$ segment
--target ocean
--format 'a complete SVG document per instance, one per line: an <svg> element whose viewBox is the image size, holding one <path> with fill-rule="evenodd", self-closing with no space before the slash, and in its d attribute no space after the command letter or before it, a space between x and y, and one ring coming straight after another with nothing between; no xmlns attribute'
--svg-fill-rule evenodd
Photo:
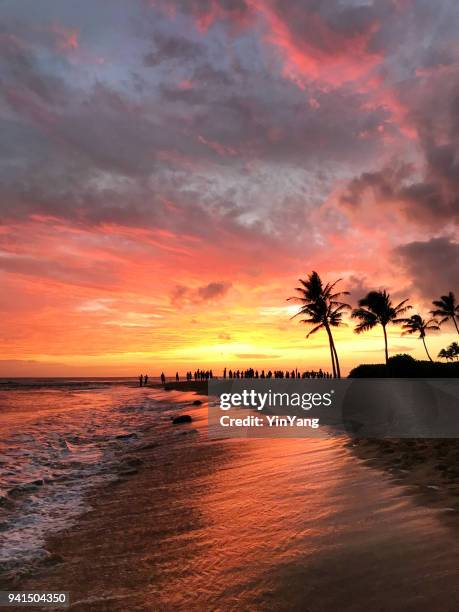
<svg viewBox="0 0 459 612"><path fill-rule="evenodd" d="M141 446L147 432L165 443L169 434L170 418L186 401L171 402L164 390L147 387L139 388L138 380L133 378L31 378L0 380L0 570L17 570L43 557L46 537L68 527L87 507L83 498L88 490L118 477L123 456Z"/></svg>

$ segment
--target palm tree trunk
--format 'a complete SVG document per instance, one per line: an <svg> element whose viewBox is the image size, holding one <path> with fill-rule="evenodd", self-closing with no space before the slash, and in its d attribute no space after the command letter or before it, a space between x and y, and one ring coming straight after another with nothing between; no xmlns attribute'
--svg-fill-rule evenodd
<svg viewBox="0 0 459 612"><path fill-rule="evenodd" d="M335 357L332 344L331 346L330 344L331 357L332 359L333 377L336 378L337 376L337 371L336 366Z"/></svg>
<svg viewBox="0 0 459 612"><path fill-rule="evenodd" d="M456 319L456 318L453 314L453 321L455 325L456 329L456 330L459 336L459 329Z"/></svg>
<svg viewBox="0 0 459 612"><path fill-rule="evenodd" d="M333 339L328 324L326 324L325 327L326 330L329 338L330 351L331 355L333 374L334 378L338 377L337 376L337 372L335 362L335 357L333 349Z"/></svg>
<svg viewBox="0 0 459 612"><path fill-rule="evenodd" d="M430 361L433 362L432 358L431 357L427 348L426 341L425 343L425 339L423 336L422 339L424 346L425 350Z"/></svg>
<svg viewBox="0 0 459 612"><path fill-rule="evenodd" d="M386 366L388 363L388 358L389 360L388 351L388 343L387 336L386 327L387 326L383 325L384 338L385 344L385 354Z"/></svg>
<svg viewBox="0 0 459 612"><path fill-rule="evenodd" d="M331 329L330 332L332 339L333 350L335 358L337 375L337 378L341 378L340 367L337 353L336 348L333 337L332 338Z"/></svg>

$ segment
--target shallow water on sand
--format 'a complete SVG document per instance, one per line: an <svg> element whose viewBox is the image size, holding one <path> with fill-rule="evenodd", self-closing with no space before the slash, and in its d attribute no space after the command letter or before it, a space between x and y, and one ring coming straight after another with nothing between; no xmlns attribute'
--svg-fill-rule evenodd
<svg viewBox="0 0 459 612"><path fill-rule="evenodd" d="M456 534L442 518L442 512L418 505L404 487L392 483L387 475L361 464L339 438L312 439L208 440L206 428L206 407L191 407L192 394L113 387L93 395L75 396L56 411L53 407L17 420L4 414L1 423L2 439L20 435L25 448L48 448L42 441L78 436L69 444L98 449L98 460L90 461L92 478L111 477L128 444L140 451L150 441L160 442L137 475L100 503L102 507L80 525L81 532L70 547L68 563L31 586L62 587L62 577L72 576L73 609L110 610L361 610L457 610L459 553ZM173 429L169 417L183 410L193 415L193 424ZM74 462L73 474L88 467L81 457ZM47 450L46 459L34 452L34 463L54 461ZM38 496L57 486L54 481L39 488ZM78 503L85 504L84 489L78 489ZM51 469L65 471L65 458ZM116 438L136 432L137 438ZM85 476L84 482L97 482ZM117 535L108 539L107 532Z"/></svg>
<svg viewBox="0 0 459 612"><path fill-rule="evenodd" d="M343 440L331 439L324 440L241 440L228 442L231 459L205 477L188 503L197 519L194 530L169 537L168 545L178 553L171 563L165 565L158 578L159 588L151 593L150 604L159 599L172 609L185 609L189 604L198 609L328 610L453 610L458 600L459 554L456 535L440 519L440 513L416 505L403 488L392 484L381 474L360 464L343 445Z"/></svg>

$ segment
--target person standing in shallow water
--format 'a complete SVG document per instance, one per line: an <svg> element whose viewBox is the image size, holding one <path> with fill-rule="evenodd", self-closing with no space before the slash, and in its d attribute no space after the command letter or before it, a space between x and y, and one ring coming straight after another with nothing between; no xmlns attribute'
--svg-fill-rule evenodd
<svg viewBox="0 0 459 612"><path fill-rule="evenodd" d="M143 375L140 375L139 378L139 386L142 387L143 385Z"/></svg>
<svg viewBox="0 0 459 612"><path fill-rule="evenodd" d="M166 378L163 372L161 374L161 378L160 376L162 384L164 384L166 380Z"/></svg>
<svg viewBox="0 0 459 612"><path fill-rule="evenodd" d="M147 386L148 380L149 379L148 374L145 374L144 379L144 386Z"/></svg>
<svg viewBox="0 0 459 612"><path fill-rule="evenodd" d="M179 375L177 371L176 374L176 382L179 382Z"/></svg>

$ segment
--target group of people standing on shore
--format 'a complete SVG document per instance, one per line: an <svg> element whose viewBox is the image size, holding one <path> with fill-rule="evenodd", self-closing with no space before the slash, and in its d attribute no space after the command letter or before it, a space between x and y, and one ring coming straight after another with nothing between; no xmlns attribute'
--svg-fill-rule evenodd
<svg viewBox="0 0 459 612"><path fill-rule="evenodd" d="M262 378L260 379L269 378L284 378L288 379L313 378L332 378L331 374L320 369L317 371L314 370L301 372L297 369L291 371L275 370L274 371L269 370L266 374L264 369L260 372L252 368L245 370L229 370L227 376L227 369L225 368L223 372L223 379L230 378L228 379L241 378Z"/></svg>
<svg viewBox="0 0 459 612"><path fill-rule="evenodd" d="M194 370L194 374L191 370L186 373L186 380L191 382L194 378L195 381L202 380L208 380L214 378L213 371L211 370L203 370L199 369L195 371ZM178 378L175 379L178 381Z"/></svg>
<svg viewBox="0 0 459 612"><path fill-rule="evenodd" d="M312 370L302 372L297 369L289 371L277 370L272 371L268 369L267 373L263 368L261 371L251 368L244 370L228 370L224 367L222 379L238 379L242 378L267 379L275 378L298 379L327 379L332 378L331 374L320 369L318 371ZM198 369L193 372L187 371L185 377L187 381L201 381L213 379L214 375L212 370L206 370ZM160 378L163 385L166 381L166 375L162 372ZM176 371L175 378L176 383L180 381L180 375ZM149 377L145 375L144 380L146 385ZM140 378L140 386L142 386L142 375Z"/></svg>
<svg viewBox="0 0 459 612"><path fill-rule="evenodd" d="M143 374L139 375L139 385L140 387L145 386L147 386L149 377L148 374L142 375Z"/></svg>

